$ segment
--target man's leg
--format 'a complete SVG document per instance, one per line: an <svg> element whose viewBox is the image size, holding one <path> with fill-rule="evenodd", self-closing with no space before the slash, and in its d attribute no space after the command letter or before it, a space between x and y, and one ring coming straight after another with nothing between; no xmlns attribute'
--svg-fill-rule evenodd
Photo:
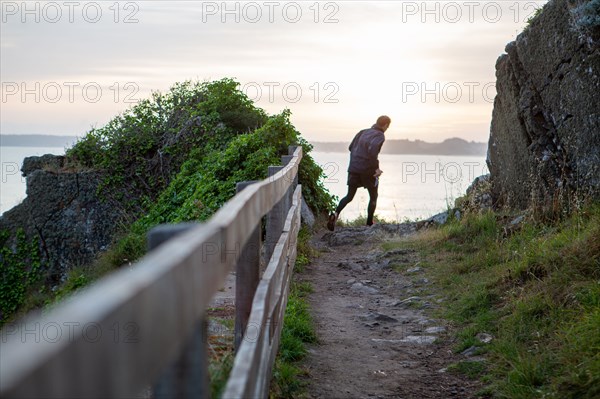
<svg viewBox="0 0 600 399"><path fill-rule="evenodd" d="M367 219L367 225L370 226L373 224L373 219L377 201L378 195L378 186L370 186L372 187L367 187L369 194L368 214Z"/></svg>
<svg viewBox="0 0 600 399"><path fill-rule="evenodd" d="M334 213L330 214L328 220L327 227L330 231L334 231L336 222L338 218L340 213L345 207L349 202L351 202L355 195L358 187L354 185L349 185L347 194L340 202Z"/></svg>
<svg viewBox="0 0 600 399"><path fill-rule="evenodd" d="M353 185L349 185L348 188L348 192L346 196L341 200L338 206L335 211L336 215L336 217L339 216L340 212L346 207L346 205L352 201L357 191L358 187Z"/></svg>

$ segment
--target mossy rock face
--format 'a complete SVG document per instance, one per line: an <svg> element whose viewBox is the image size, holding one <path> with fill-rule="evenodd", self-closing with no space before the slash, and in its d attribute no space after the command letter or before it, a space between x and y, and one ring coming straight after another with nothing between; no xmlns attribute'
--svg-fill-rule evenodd
<svg viewBox="0 0 600 399"><path fill-rule="evenodd" d="M95 172L73 172L59 173L42 169L30 171L27 177L27 196L21 204L4 213L0 221L0 229L15 232L22 228L29 239L37 238L39 245L39 252L44 267L48 272L50 281L58 283L62 277L71 267L81 265L93 260L98 252L104 249L110 244L120 216L110 202L103 201L96 195L102 176ZM15 234L8 241L9 246L14 246Z"/></svg>

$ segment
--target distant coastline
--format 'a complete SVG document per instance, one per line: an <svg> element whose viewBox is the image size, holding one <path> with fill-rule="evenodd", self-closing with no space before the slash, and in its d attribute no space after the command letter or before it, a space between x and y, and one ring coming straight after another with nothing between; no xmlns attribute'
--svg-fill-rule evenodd
<svg viewBox="0 0 600 399"><path fill-rule="evenodd" d="M487 151L487 143L470 141L470 142L460 138L449 138L440 143L431 143L420 140L410 140L404 139L396 140L392 139L386 141L382 149L382 154L438 155L472 155L476 156L485 155ZM77 141L78 137L74 136L60 136L35 134L33 135L0 135L0 146L29 147L70 147ZM330 152L343 153L348 152L348 147L349 143L343 142L311 142L315 151L322 152Z"/></svg>
<svg viewBox="0 0 600 399"><path fill-rule="evenodd" d="M391 139L385 141L381 153L386 154L425 155L468 155L479 156L487 154L487 143L468 141L458 138L449 138L440 143L431 143L419 140L411 140L403 139L397 140ZM349 142L311 142L315 151L322 152L348 152Z"/></svg>
<svg viewBox="0 0 600 399"><path fill-rule="evenodd" d="M70 147L77 141L78 137L74 136L60 136L36 134L26 135L6 135L2 134L0 137L0 146L5 147L13 146L14 147Z"/></svg>

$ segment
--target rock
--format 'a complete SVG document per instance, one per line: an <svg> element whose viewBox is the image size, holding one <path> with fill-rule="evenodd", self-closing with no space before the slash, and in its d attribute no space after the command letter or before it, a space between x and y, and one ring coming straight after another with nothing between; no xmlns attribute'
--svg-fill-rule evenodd
<svg viewBox="0 0 600 399"><path fill-rule="evenodd" d="M380 270L391 267L390 264L390 260L386 259L376 262L371 262L368 264L368 268L371 270L376 270L374 271Z"/></svg>
<svg viewBox="0 0 600 399"><path fill-rule="evenodd" d="M421 270L423 269L419 266L415 266L415 267L410 268L405 271L408 273L415 273L423 271Z"/></svg>
<svg viewBox="0 0 600 399"><path fill-rule="evenodd" d="M600 129L600 40L597 29L587 29L576 11L578 7L566 0L556 0L546 3L543 10L517 38L506 46L506 53L496 61L496 95L492 117L487 161L490 172L491 189L494 205L524 210L533 205L537 207L550 207L561 197L600 198Z"/></svg>
<svg viewBox="0 0 600 399"><path fill-rule="evenodd" d="M525 217L521 215L512 220L509 224L512 226L516 226L520 224L525 218Z"/></svg>
<svg viewBox="0 0 600 399"><path fill-rule="evenodd" d="M400 301L398 301L391 306L407 306L411 304L412 303L420 302L421 300L421 298L417 296L412 296L410 297Z"/></svg>
<svg viewBox="0 0 600 399"><path fill-rule="evenodd" d="M429 345L434 343L437 338L436 336L426 335L409 335L404 338L400 340L398 340L402 343L416 344L425 345Z"/></svg>
<svg viewBox="0 0 600 399"><path fill-rule="evenodd" d="M361 316L360 315L360 319L364 321L369 321L388 322L398 322L398 320L392 317L376 312L370 312L366 314Z"/></svg>
<svg viewBox="0 0 600 399"><path fill-rule="evenodd" d="M343 261L338 263L337 267L341 269L354 271L355 272L362 272L365 268L365 266L358 262L347 262Z"/></svg>
<svg viewBox="0 0 600 399"><path fill-rule="evenodd" d="M380 321L391 322L398 322L398 320L394 318L383 314L377 313L376 320Z"/></svg>
<svg viewBox="0 0 600 399"><path fill-rule="evenodd" d="M466 193L467 195L471 195L479 191L484 187L489 184L490 180L490 176L491 175L487 174L486 175L482 175L475 178L469 187L467 188Z"/></svg>
<svg viewBox="0 0 600 399"><path fill-rule="evenodd" d="M306 225L312 228L314 226L315 222L315 217L313 213L306 203L303 197L302 196L301 203L301 221Z"/></svg>
<svg viewBox="0 0 600 399"><path fill-rule="evenodd" d="M347 282L348 285L351 285L355 283L356 281L356 279L349 279Z"/></svg>
<svg viewBox="0 0 600 399"><path fill-rule="evenodd" d="M368 327L373 328L380 325L380 323L376 322L367 322L363 324L364 326Z"/></svg>
<svg viewBox="0 0 600 399"><path fill-rule="evenodd" d="M446 331L446 328L442 326L433 326L425 329L425 333L429 334L433 334L442 333Z"/></svg>
<svg viewBox="0 0 600 399"><path fill-rule="evenodd" d="M98 198L97 191L102 179L98 173L85 171L69 172L57 170L63 161L63 157L45 155L41 157L28 157L24 163L23 171L26 175L27 196L22 203L7 211L0 218L0 230L6 229L13 232L20 228L24 229L26 236L30 238L38 237L43 267L48 270L52 283L60 282L71 267L85 264L93 260L99 252L106 248L112 241L113 235L117 228L120 214L115 211L116 206L108 200L104 201Z"/></svg>
<svg viewBox="0 0 600 399"><path fill-rule="evenodd" d="M467 188L465 196L456 200L455 205L459 208L466 212L477 212L477 213L491 209L493 204L492 201L491 190L490 175L486 174L475 178L469 187ZM459 221L461 217L461 212L457 209L454 213L454 217Z"/></svg>
<svg viewBox="0 0 600 399"><path fill-rule="evenodd" d="M384 253L383 256L384 257L389 257L401 255L406 255L414 253L414 250L408 249L396 249Z"/></svg>
<svg viewBox="0 0 600 399"><path fill-rule="evenodd" d="M218 335L216 336L231 335L232 331L222 322L224 320L220 320L209 316L208 321L207 332L212 336Z"/></svg>
<svg viewBox="0 0 600 399"><path fill-rule="evenodd" d="M490 343L493 339L493 336L489 334L485 333L478 333L475 338L477 339L481 342L486 344Z"/></svg>
<svg viewBox="0 0 600 399"><path fill-rule="evenodd" d="M439 225L443 224L447 222L449 216L448 212L443 212L433 216L428 219L425 220L428 221L429 221Z"/></svg>
<svg viewBox="0 0 600 399"><path fill-rule="evenodd" d="M352 283L351 290L367 294L377 294L379 291L377 289L370 287L364 285L358 282L357 282L353 284Z"/></svg>
<svg viewBox="0 0 600 399"><path fill-rule="evenodd" d="M472 346L460 353L465 356L470 357L474 356L479 353L479 348L475 346Z"/></svg>
<svg viewBox="0 0 600 399"><path fill-rule="evenodd" d="M24 158L22 167L21 169L23 176L28 176L33 172L38 170L42 170L54 172L58 172L64 165L65 157L57 155L50 154L46 154L41 156L33 156Z"/></svg>

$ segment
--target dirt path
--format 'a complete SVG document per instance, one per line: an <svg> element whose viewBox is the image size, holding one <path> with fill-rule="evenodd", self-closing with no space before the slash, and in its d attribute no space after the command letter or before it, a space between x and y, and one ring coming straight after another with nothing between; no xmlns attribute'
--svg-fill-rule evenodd
<svg viewBox="0 0 600 399"><path fill-rule="evenodd" d="M308 393L313 398L467 398L472 397L480 385L445 370L450 365L464 358L452 352L451 335L444 321L430 318L431 310L441 298L423 293L425 287L431 283L418 264L417 254L403 248L384 253L380 246L383 240L412 233L415 229L413 224L396 225L377 225L371 228L338 228L335 233L322 232L313 238L313 245L323 252L302 275L302 280L311 282L315 290L309 298L320 344L311 346L305 364L310 374Z"/></svg>

